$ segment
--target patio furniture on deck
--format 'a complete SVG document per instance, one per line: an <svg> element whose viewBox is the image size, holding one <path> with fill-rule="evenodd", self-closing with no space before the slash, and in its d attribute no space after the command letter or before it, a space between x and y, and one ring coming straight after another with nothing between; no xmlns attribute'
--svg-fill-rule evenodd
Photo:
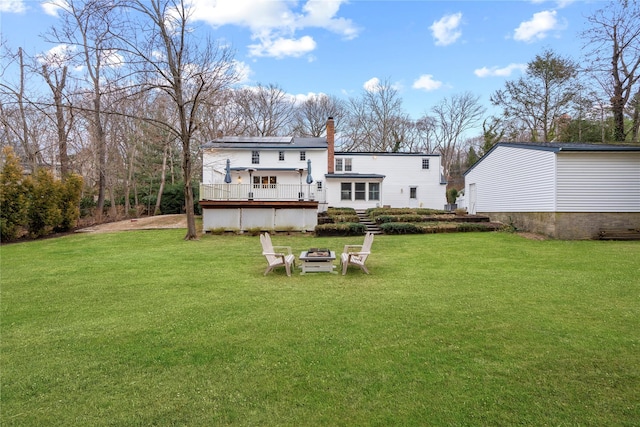
<svg viewBox="0 0 640 427"><path fill-rule="evenodd" d="M366 274L370 274L365 264L367 259L370 254L374 237L373 233L366 233L363 245L345 245L341 258L342 274L345 275L347 271L348 266L352 265L360 267Z"/></svg>
<svg viewBox="0 0 640 427"><path fill-rule="evenodd" d="M260 240L262 245L263 251L262 253L266 258L268 265L267 269L265 271L264 275L267 275L273 268L284 266L288 277L291 276L291 272L292 266L295 267L295 257L292 253L291 247L287 246L273 246L271 240L269 233L260 234ZM278 250L281 252L276 252Z"/></svg>

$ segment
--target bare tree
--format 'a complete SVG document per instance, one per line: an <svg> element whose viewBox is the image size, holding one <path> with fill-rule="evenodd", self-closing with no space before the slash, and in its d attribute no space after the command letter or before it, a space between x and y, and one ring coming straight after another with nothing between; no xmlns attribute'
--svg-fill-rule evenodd
<svg viewBox="0 0 640 427"><path fill-rule="evenodd" d="M437 124L436 119L428 115L424 115L415 122L417 131L418 131L419 149L423 152L428 153L432 153L436 144L435 140L436 136Z"/></svg>
<svg viewBox="0 0 640 427"><path fill-rule="evenodd" d="M339 128L339 124L341 120L346 114L346 109L343 101L334 96L320 94L308 97L305 101L298 105L293 126L293 133L300 136L319 137L326 133L326 125L328 117L333 117L336 128Z"/></svg>
<svg viewBox="0 0 640 427"><path fill-rule="evenodd" d="M145 91L160 90L169 97L174 118L169 122L158 123L152 116L145 118L150 122L165 128L182 143L182 169L188 230L185 239L190 240L197 239L192 182L193 170L193 149L192 144L200 127L202 118L200 112L207 99L211 99L230 84L236 80L236 74L231 62L232 55L230 50L220 46L209 39L199 40L189 27L191 11L188 2L180 0L136 0L131 3L132 10L142 19L130 22L129 37L121 39L126 46L130 62L138 67L137 71L140 77L140 88Z"/></svg>
<svg viewBox="0 0 640 427"><path fill-rule="evenodd" d="M436 138L442 159L442 165L447 176L449 179L451 173L450 169L462 143L462 139L465 133L470 130L481 121L486 109L479 104L479 96L474 95L469 92L465 92L461 94L454 95L450 98L446 98L431 109L436 125Z"/></svg>
<svg viewBox="0 0 640 427"><path fill-rule="evenodd" d="M97 159L98 187L97 214L101 215L105 203L107 156L107 139L105 129L106 114L103 103L103 97L108 87L106 75L107 70L116 68L119 61L116 51L114 32L117 25L117 21L115 12L119 6L118 1L108 2L100 0L66 0L56 3L60 8L61 24L50 29L44 38L50 42L64 44L70 52L74 52L73 60L85 70L88 84L87 96L90 100L90 105L85 107L91 112L88 116L91 123L90 133L95 149Z"/></svg>
<svg viewBox="0 0 640 427"><path fill-rule="evenodd" d="M202 119L201 136L204 141L210 141L223 136L240 136L249 134L249 126L243 118L243 113L240 107L236 102L234 89L225 89L215 94L213 98L209 99L205 102L201 111Z"/></svg>
<svg viewBox="0 0 640 427"><path fill-rule="evenodd" d="M577 93L576 87L577 65L569 59L561 57L549 49L528 63L526 76L514 81L506 81L505 89L497 91L490 97L492 104L503 108L505 118L517 118L526 124L530 132L532 141L539 141L541 132L542 140L547 142L554 139L556 122L562 115L566 114Z"/></svg>
<svg viewBox="0 0 640 427"><path fill-rule="evenodd" d="M29 72L23 49L19 47L15 54L7 54L6 57L11 64L3 64L6 68L17 61L18 73L18 82L11 84L6 80L0 83L5 100L0 106L0 119L5 130L6 139L16 141L16 150L26 161L34 174L40 159L40 147L37 140L38 134L34 133L36 124L39 118L33 116L38 114L27 93L27 77Z"/></svg>
<svg viewBox="0 0 640 427"><path fill-rule="evenodd" d="M55 109L54 122L57 130L58 154L60 165L60 171L63 182L69 173L68 137L73 125L73 111L67 103L66 100L65 90L67 83L68 66L64 64L57 65L44 63L41 68L41 74L51 90L53 98L53 106Z"/></svg>
<svg viewBox="0 0 640 427"><path fill-rule="evenodd" d="M272 84L265 86L259 84L254 87L246 87L236 91L235 98L241 112L243 120L247 125L247 129L251 135L262 136L274 136L287 134L289 132L295 112L295 106L293 98L286 93L283 89L276 85Z"/></svg>
<svg viewBox="0 0 640 427"><path fill-rule="evenodd" d="M640 3L635 0L613 0L586 19L592 26L581 35L586 42L588 71L595 75L597 79L610 96L611 105L615 128L614 137L616 141L624 141L630 129L625 129L625 109L634 107L629 105L632 101L634 92L640 92L635 88L640 78ZM633 129L637 129L639 125L640 115L634 115ZM637 142L637 130L634 138Z"/></svg>
<svg viewBox="0 0 640 427"><path fill-rule="evenodd" d="M359 98L350 98L348 108L349 112L347 121L343 129L345 135L342 149L354 151L368 151L391 152L406 151L407 146L412 143L408 140L409 131L413 125L408 115L402 107L402 99L388 79L366 89Z"/></svg>

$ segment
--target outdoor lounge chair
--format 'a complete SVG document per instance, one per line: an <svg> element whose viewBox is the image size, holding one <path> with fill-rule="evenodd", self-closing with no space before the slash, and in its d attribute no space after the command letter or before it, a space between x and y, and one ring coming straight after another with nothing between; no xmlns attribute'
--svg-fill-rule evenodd
<svg viewBox="0 0 640 427"><path fill-rule="evenodd" d="M370 252L374 237L373 233L367 233L365 237L363 245L345 245L341 258L342 274L345 275L349 265L354 265L360 267L366 274L370 274L365 264Z"/></svg>
<svg viewBox="0 0 640 427"><path fill-rule="evenodd" d="M264 275L266 275L273 269L277 267L284 266L288 277L291 276L291 271L292 267L295 267L295 256L292 254L291 247L285 246L273 246L268 232L260 235L260 239L263 251L262 253L266 258L268 265L267 269L265 271Z"/></svg>

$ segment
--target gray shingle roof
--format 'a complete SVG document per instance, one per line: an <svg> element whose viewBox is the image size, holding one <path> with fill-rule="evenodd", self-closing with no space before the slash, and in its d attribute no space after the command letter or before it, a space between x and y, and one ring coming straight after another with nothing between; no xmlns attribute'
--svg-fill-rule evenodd
<svg viewBox="0 0 640 427"><path fill-rule="evenodd" d="M202 145L203 149L242 149L246 150L265 149L290 150L311 149L327 149L327 143L326 138L322 137L224 137L206 143Z"/></svg>

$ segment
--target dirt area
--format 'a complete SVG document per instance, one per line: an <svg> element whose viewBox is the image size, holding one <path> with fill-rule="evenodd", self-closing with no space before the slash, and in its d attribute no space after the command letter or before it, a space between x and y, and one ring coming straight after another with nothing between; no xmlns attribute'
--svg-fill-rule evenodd
<svg viewBox="0 0 640 427"><path fill-rule="evenodd" d="M120 221L101 224L76 230L76 232L89 232L94 233L135 230L156 229L168 229L187 228L187 224L186 215L182 214L177 214L173 215L163 215L131 219Z"/></svg>
<svg viewBox="0 0 640 427"><path fill-rule="evenodd" d="M522 237L532 240L545 240L548 238L547 237L542 235L533 233L525 232L519 232L515 234L517 234Z"/></svg>

